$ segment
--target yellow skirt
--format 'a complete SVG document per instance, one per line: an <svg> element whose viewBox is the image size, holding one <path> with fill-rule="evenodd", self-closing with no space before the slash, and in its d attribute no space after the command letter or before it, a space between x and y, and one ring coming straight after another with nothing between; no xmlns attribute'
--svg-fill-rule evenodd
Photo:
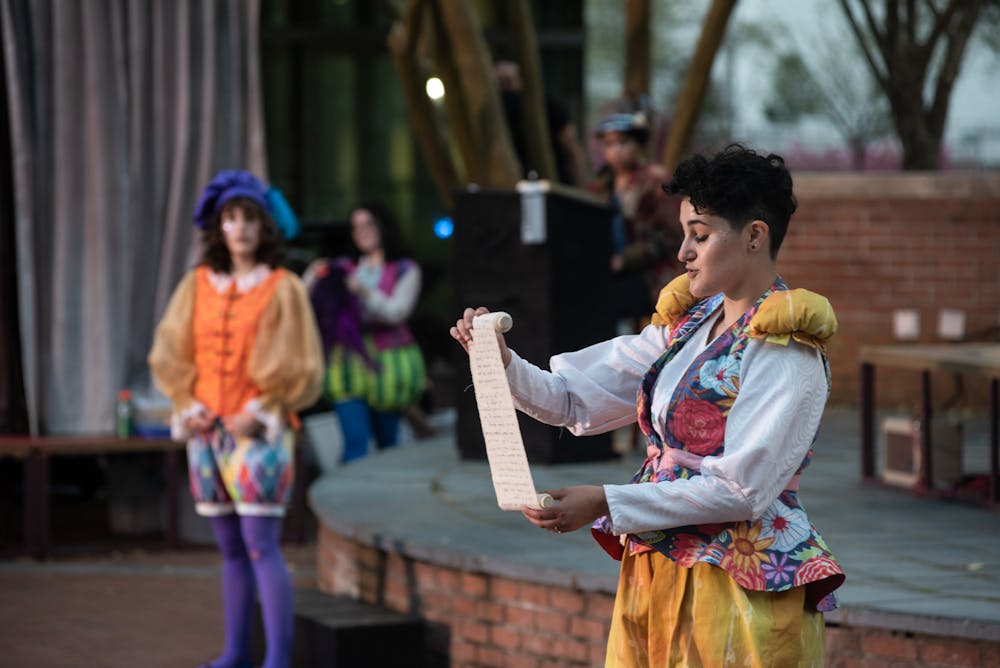
<svg viewBox="0 0 1000 668"><path fill-rule="evenodd" d="M824 667L825 629L822 613L806 610L804 587L798 587L779 593L745 590L720 568L700 562L691 568L682 567L656 551L631 554L626 550L622 563L607 650L605 666L614 668L719 667L763 668Z"/></svg>

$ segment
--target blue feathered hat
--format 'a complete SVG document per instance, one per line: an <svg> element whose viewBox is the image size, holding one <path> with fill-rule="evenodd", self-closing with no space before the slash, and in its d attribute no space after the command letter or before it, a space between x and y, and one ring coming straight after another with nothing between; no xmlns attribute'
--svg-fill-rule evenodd
<svg viewBox="0 0 1000 668"><path fill-rule="evenodd" d="M243 197L255 202L270 213L283 237L288 240L294 238L300 231L298 220L287 201L279 190L266 187L254 174L241 170L222 170L212 179L200 195L194 211L193 222L200 229L204 229L212 219L222 208L225 203L236 198Z"/></svg>

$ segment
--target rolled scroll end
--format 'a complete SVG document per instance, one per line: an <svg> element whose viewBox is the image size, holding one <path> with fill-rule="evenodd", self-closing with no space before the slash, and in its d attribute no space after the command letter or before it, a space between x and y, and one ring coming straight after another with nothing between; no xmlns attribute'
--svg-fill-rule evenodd
<svg viewBox="0 0 1000 668"><path fill-rule="evenodd" d="M496 317L494 321L494 326L498 332L504 333L510 330L513 324L512 318L507 312L495 312L494 314Z"/></svg>
<svg viewBox="0 0 1000 668"><path fill-rule="evenodd" d="M513 323L512 317L506 312L499 311L475 316L473 320L473 328L482 327L486 328L491 327L496 331L501 333L509 331L512 327Z"/></svg>
<svg viewBox="0 0 1000 668"><path fill-rule="evenodd" d="M539 507L545 509L553 507L556 504L552 496L546 493L541 494L536 494Z"/></svg>

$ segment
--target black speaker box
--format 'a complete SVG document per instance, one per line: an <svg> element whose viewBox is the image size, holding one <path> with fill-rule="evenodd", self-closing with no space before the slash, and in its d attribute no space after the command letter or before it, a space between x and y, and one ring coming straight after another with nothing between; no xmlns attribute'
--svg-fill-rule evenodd
<svg viewBox="0 0 1000 668"><path fill-rule="evenodd" d="M505 337L510 347L527 360L546 369L551 355L576 350L614 336L614 322L611 304L611 209L583 195L554 189L544 193L543 240L523 240L521 194L515 191L485 190L458 193L456 200L453 237L456 314L466 307L486 306L492 311L505 311L513 317L514 327ZM530 463L557 463L607 460L616 456L612 450L610 434L577 437L564 430L546 425L517 412L526 451ZM461 459L485 459L486 455L467 356L457 347L457 436Z"/></svg>

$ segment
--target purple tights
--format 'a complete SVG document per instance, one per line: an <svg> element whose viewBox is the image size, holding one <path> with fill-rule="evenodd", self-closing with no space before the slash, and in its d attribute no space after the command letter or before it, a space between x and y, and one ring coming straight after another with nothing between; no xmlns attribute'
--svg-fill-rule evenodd
<svg viewBox="0 0 1000 668"><path fill-rule="evenodd" d="M227 515L210 519L222 556L222 589L225 618L225 645L222 656L209 664L207 668L247 668L251 667L250 644L253 624L255 593L259 596L266 642L266 655L262 668L289 668L293 633L292 584L280 548L281 518Z"/></svg>

